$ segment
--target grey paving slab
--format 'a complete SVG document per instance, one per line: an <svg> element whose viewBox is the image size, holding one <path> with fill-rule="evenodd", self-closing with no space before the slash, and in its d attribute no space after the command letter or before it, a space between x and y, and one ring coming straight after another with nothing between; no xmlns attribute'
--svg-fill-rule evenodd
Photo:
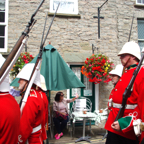
<svg viewBox="0 0 144 144"><path fill-rule="evenodd" d="M57 141L54 137L53 139L49 138L49 144L87 144L90 142L82 141L75 143L76 140L82 136L82 126L77 127L75 129L75 133L72 139L70 136L70 134L68 130L69 129L64 129L63 133L64 133L63 137L62 137L58 140ZM102 127L104 126L100 127L93 125L91 129L91 133L90 134L89 128L87 125L86 128L85 135L87 136L91 136L91 139L90 140L92 144L105 144L106 139L102 140L103 136L105 133L106 132L104 128ZM55 135L56 131L54 128L54 133Z"/></svg>

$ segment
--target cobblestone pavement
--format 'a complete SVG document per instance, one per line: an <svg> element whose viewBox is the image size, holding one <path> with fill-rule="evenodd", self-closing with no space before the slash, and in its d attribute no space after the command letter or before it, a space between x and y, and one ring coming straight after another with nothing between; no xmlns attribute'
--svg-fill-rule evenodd
<svg viewBox="0 0 144 144"><path fill-rule="evenodd" d="M61 141L56 140L58 141L53 142L55 141L51 142L53 141L49 141L49 144L89 144L89 142L83 141L75 143L75 141L71 142ZM99 139L91 139L91 143L94 144L105 144L105 140ZM69 139L69 141L70 141L70 140Z"/></svg>
<svg viewBox="0 0 144 144"><path fill-rule="evenodd" d="M54 139L56 138L51 139L49 134L49 144L76 144L75 142L78 138L82 137L82 130L83 132L82 126L80 127L76 127L75 129L75 133L72 139L70 136L70 132L69 134L68 129L66 129L62 132L64 133L63 137L62 137L58 140ZM91 132L90 134L89 127L87 126L86 128L85 135L91 136L91 140L90 138L91 143L96 144L105 144L106 139L102 140L104 135L106 132L106 130L102 127L104 127L103 125L99 125L99 126L92 125ZM77 144L87 144L90 142L83 141L79 141L81 142L77 142ZM56 132L56 130L54 130L54 135Z"/></svg>

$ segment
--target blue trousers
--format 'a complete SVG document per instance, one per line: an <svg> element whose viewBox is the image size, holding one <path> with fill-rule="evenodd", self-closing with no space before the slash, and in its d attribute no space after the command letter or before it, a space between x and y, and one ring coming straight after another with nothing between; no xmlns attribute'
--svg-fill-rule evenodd
<svg viewBox="0 0 144 144"><path fill-rule="evenodd" d="M56 129L59 135L65 127L69 119L67 115L67 119L63 119L62 117L56 117L58 118L54 117L53 119Z"/></svg>

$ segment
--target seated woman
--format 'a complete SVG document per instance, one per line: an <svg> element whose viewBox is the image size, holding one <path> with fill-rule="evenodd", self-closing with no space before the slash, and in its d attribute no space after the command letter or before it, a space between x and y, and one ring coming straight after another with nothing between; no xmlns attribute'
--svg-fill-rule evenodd
<svg viewBox="0 0 144 144"><path fill-rule="evenodd" d="M62 135L63 137L62 129L63 131L63 129L66 125L69 119L68 116L68 108L67 103L73 102L77 97L70 99L66 99L64 98L64 94L61 92L57 92L55 97L55 101L53 103L53 107L54 115L53 120L58 133L55 136L56 139L59 139Z"/></svg>

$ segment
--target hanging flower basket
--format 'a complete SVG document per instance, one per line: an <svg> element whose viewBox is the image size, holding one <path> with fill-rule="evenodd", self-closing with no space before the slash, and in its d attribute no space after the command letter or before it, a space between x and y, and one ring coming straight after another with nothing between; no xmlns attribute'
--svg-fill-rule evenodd
<svg viewBox="0 0 144 144"><path fill-rule="evenodd" d="M109 73L113 68L114 65L112 61L111 63L109 59L107 56L101 54L95 55L93 54L91 57L87 58L86 58L84 66L82 66L81 71L82 74L86 76L89 80L89 82L94 82L96 84L100 83L102 81L105 83L107 83L112 80L110 79L109 74Z"/></svg>
<svg viewBox="0 0 144 144"><path fill-rule="evenodd" d="M16 62L13 66L13 67L10 72L10 74L13 78L13 80L20 71L23 67L23 66L33 60L34 57L30 54L27 52L23 52L25 53L21 53Z"/></svg>

